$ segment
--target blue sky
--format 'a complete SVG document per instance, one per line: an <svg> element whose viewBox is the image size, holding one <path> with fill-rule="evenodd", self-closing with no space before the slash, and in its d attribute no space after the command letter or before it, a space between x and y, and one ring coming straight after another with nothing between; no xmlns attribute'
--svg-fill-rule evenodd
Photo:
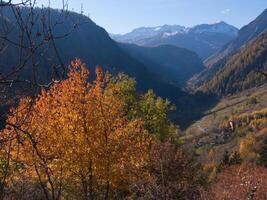
<svg viewBox="0 0 267 200"><path fill-rule="evenodd" d="M239 28L251 21L261 13L267 6L267 0L64 0L69 2L69 10L73 9L78 12L81 10L81 4L83 4L84 13L86 14L90 13L91 18L99 25L105 28L109 33L125 33L130 31L135 28L142 26L154 26L166 24L177 24L187 26L191 26L202 23L212 23L221 20L236 26ZM51 0L52 7L61 7L62 0ZM41 2L47 2L47 0L37 0L41 6Z"/></svg>

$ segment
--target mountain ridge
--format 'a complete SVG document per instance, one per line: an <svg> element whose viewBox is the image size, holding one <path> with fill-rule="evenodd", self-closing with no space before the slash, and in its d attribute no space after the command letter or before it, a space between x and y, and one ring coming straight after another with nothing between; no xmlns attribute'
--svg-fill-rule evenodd
<svg viewBox="0 0 267 200"><path fill-rule="evenodd" d="M267 28L267 9L265 9L258 17L248 24L242 27L239 31L237 36L234 40L227 44L218 52L211 57L206 60L205 59L205 64L207 67L211 67L222 58L238 50L244 45L248 43L250 41L256 38ZM219 60L215 58L218 56Z"/></svg>
<svg viewBox="0 0 267 200"><path fill-rule="evenodd" d="M215 93L219 95L225 95L232 94L256 87L266 83L266 78L260 72L267 72L267 30L256 39L250 42L238 52L229 58L223 68L209 81L204 84L200 89L205 92L210 92Z"/></svg>
<svg viewBox="0 0 267 200"><path fill-rule="evenodd" d="M131 32L123 35L118 35L110 34L111 38L118 42L136 44L140 46L151 46L168 45L172 45L188 49L195 52L204 60L217 51L224 45L235 37L238 30L237 28L224 22L218 22L213 24L203 24L195 26L190 28L178 25L167 25L152 27L144 27L135 29Z"/></svg>

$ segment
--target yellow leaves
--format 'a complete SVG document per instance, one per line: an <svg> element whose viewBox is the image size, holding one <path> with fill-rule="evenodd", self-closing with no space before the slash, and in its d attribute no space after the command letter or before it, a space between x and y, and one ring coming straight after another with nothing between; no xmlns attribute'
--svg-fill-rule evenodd
<svg viewBox="0 0 267 200"><path fill-rule="evenodd" d="M102 69L98 66L97 66L95 71L96 75L96 81L102 82L103 80L103 73Z"/></svg>
<svg viewBox="0 0 267 200"><path fill-rule="evenodd" d="M144 127L143 121L138 119L132 120L127 119L124 109L125 102L117 95L114 95L118 90L114 84L110 83L110 74L104 74L101 68L96 67L96 80L92 83L87 83L89 72L86 67L80 60L76 59L71 64L68 78L60 83L56 83L47 91L43 90L37 99L32 104L32 109L21 109L27 107L31 104L26 100L22 100L19 106L8 119L16 124L19 121L24 120L24 123L19 124L19 128L26 131L29 135L26 137L22 131L13 129L13 136L12 143L20 148L20 153L16 155L16 149L12 149L12 155L14 155L14 162L21 160L27 164L26 171L33 173L37 176L40 172L40 182L51 179L51 185L56 184L60 180L70 187L77 190L77 184L74 186L66 180L80 180L80 176L92 176L97 186L104 187L107 182L114 187L121 187L121 182L130 184L132 180L137 178L138 173L148 160L149 148L152 141L153 140ZM22 144L18 138L23 136L24 140ZM83 183L79 182L79 187L82 187ZM28 111L28 115L25 119L25 117Z"/></svg>

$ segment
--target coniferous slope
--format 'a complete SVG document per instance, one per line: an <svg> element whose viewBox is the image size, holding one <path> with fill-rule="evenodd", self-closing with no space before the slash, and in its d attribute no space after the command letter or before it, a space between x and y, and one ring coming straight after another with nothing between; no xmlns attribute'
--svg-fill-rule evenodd
<svg viewBox="0 0 267 200"><path fill-rule="evenodd" d="M265 73L267 70L267 31L254 41L242 48L239 52L234 55L228 60L223 68L209 81L202 86L201 89L206 92L210 92L215 93L220 95L224 95L236 93L250 88L255 87L267 82L266 78L261 72Z"/></svg>
<svg viewBox="0 0 267 200"><path fill-rule="evenodd" d="M206 82L212 79L215 74L224 66L226 61L234 54L240 50L240 48L241 48L250 42L254 40L262 33L267 29L267 9L265 9L263 13L260 15L253 21L247 25L242 28L238 33L237 37L227 44L219 51L205 61L204 63L207 67L204 71L199 74L192 77L188 83L188 87L191 89L195 90L205 83Z"/></svg>
<svg viewBox="0 0 267 200"><path fill-rule="evenodd" d="M205 61L205 65L209 67L211 67L222 60L224 58L228 55L234 53L240 49L240 48L259 36L262 32L266 30L267 26L267 9L265 9L256 19L247 25L242 28L238 33L238 36L231 42L223 47L222 50L217 53Z"/></svg>
<svg viewBox="0 0 267 200"><path fill-rule="evenodd" d="M184 86L187 80L195 74L198 73L204 69L203 63L196 53L190 51L186 49L177 47L176 46L166 45L155 47L143 47L131 44L126 44L120 43L119 46L134 58L142 63L147 67L149 71L155 73L166 81L174 84L180 86Z"/></svg>
<svg viewBox="0 0 267 200"><path fill-rule="evenodd" d="M210 68L206 68L201 72L195 75L189 79L186 86L189 91L197 91L202 85L211 80L220 69L223 68L223 67L230 56L228 56L224 58L219 62L217 63L212 67Z"/></svg>

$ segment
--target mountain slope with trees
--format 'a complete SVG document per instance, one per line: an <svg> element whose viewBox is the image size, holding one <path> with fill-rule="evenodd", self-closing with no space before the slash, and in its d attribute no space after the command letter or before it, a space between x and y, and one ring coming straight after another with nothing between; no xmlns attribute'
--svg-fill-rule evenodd
<svg viewBox="0 0 267 200"><path fill-rule="evenodd" d="M267 82L266 76L263 74L267 72L267 31L261 35L254 41L249 44L243 48L237 53L229 58L229 59L221 70L209 81L204 84L200 89L205 92L210 92L222 95L232 94L238 92L254 87L259 86Z"/></svg>
<svg viewBox="0 0 267 200"><path fill-rule="evenodd" d="M205 61L205 65L208 67L211 67L217 63L226 56L236 52L237 51L243 46L247 44L249 42L258 37L267 27L267 9L265 9L257 18L247 25L240 29L236 38L228 44L223 47L219 52L215 54L210 58Z"/></svg>
<svg viewBox="0 0 267 200"><path fill-rule="evenodd" d="M257 18L247 25L240 29L237 36L230 42L223 47L220 51L216 53L205 61L204 63L207 68L204 71L193 77L191 79L188 83L189 87L190 88L194 90L198 88L206 82L207 82L213 78L217 72L221 70L224 66L228 59L230 59L232 55L238 52L241 48L245 46L250 42L254 40L267 29L267 9L257 17Z"/></svg>

